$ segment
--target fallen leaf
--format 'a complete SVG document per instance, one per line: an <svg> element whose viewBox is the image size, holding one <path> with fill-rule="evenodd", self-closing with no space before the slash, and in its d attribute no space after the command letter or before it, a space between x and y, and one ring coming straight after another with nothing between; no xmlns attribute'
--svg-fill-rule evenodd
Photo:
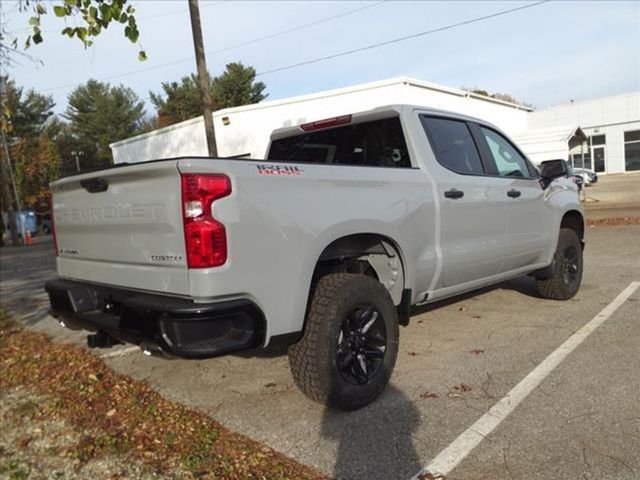
<svg viewBox="0 0 640 480"><path fill-rule="evenodd" d="M456 392L468 392L472 390L472 387L464 383L460 383L460 384L455 385L449 390Z"/></svg>
<svg viewBox="0 0 640 480"><path fill-rule="evenodd" d="M423 392L425 393L420 394L420 398L422 399L426 399L437 398L440 397L435 393L427 391Z"/></svg>
<svg viewBox="0 0 640 480"><path fill-rule="evenodd" d="M416 477L420 480L446 480L446 476L441 474L433 474L433 473L426 471L428 472L422 472Z"/></svg>
<svg viewBox="0 0 640 480"><path fill-rule="evenodd" d="M116 409L112 409L110 410L106 413L107 418L108 417L112 417L116 412Z"/></svg>
<svg viewBox="0 0 640 480"><path fill-rule="evenodd" d="M31 437L27 437L20 439L18 442L18 447L21 449L26 449L28 446L32 439Z"/></svg>

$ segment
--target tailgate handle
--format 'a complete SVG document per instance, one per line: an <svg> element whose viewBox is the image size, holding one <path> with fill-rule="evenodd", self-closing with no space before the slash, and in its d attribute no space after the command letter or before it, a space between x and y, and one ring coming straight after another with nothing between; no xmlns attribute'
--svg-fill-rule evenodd
<svg viewBox="0 0 640 480"><path fill-rule="evenodd" d="M81 186L90 193L94 193L103 192L107 190L109 185L105 179L100 177L95 178L87 179L80 181Z"/></svg>

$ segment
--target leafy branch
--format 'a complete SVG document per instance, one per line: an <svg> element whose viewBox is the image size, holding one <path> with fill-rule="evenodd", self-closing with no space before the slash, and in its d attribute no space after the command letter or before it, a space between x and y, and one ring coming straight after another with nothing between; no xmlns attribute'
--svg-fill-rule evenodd
<svg viewBox="0 0 640 480"><path fill-rule="evenodd" d="M120 24L124 26L124 36L133 43L138 43L140 35L135 15L135 9L132 5L128 4L128 0L58 0L59 3L53 6L53 12L55 16L63 19L72 18L83 20L79 26L71 27L67 26L61 30L61 34L80 40L85 48L92 46L95 38L112 24ZM25 41L25 50L33 44L41 44L44 40L41 25L41 18L49 13L42 0L20 0L20 10L32 10L32 15L28 21L31 31ZM144 61L147 57L146 52L141 49L138 54L139 60ZM14 45L18 44L16 38Z"/></svg>

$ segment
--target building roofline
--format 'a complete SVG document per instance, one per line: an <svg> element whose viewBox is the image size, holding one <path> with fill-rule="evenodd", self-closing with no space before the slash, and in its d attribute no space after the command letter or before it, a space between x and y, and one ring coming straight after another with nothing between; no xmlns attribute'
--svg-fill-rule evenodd
<svg viewBox="0 0 640 480"><path fill-rule="evenodd" d="M324 98L339 96L361 91L403 84L449 94L461 97L471 98L529 112L534 110L529 107L493 98L463 90L433 83L405 76L401 76L377 81L364 83L302 95L236 107L232 107L219 110L213 112L213 117L218 118L246 111L259 110ZM110 148L121 146L136 141L156 136L190 124L194 125L202 122L202 115L194 118L143 134L109 144Z"/></svg>
<svg viewBox="0 0 640 480"><path fill-rule="evenodd" d="M567 102L559 104L551 105L535 111L540 112L556 109L570 107L591 102L597 102L610 100L616 98L631 96L636 95L640 95L640 90L635 90L637 91L632 91L616 94L604 96L589 98L581 100L577 100L572 102Z"/></svg>

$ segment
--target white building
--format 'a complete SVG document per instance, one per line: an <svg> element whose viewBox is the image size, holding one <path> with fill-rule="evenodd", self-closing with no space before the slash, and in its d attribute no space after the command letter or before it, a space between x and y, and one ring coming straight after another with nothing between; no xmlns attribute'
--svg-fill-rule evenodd
<svg viewBox="0 0 640 480"><path fill-rule="evenodd" d="M625 171L625 146L620 142L614 146L628 132L628 170L640 168L640 92L534 111L527 107L452 88L405 77L401 77L306 95L216 111L213 115L219 156L244 156L264 159L271 132L275 129L374 108L386 104L414 104L461 113L489 121L511 135L532 160L537 162L555 158L577 158L583 148L586 165L593 154L597 168L604 165L601 171L608 173ZM148 160L184 156L207 156L203 118L196 118L111 144L115 163L134 163ZM605 137L605 152L599 151L603 133ZM580 156L577 166L583 161Z"/></svg>
<svg viewBox="0 0 640 480"><path fill-rule="evenodd" d="M570 158L575 166L582 166L583 161L586 168L594 169L597 173L619 173L640 170L640 92L624 94L568 103L528 113L528 132L571 125L579 126L588 138L581 155L581 145L572 146L569 152Z"/></svg>

